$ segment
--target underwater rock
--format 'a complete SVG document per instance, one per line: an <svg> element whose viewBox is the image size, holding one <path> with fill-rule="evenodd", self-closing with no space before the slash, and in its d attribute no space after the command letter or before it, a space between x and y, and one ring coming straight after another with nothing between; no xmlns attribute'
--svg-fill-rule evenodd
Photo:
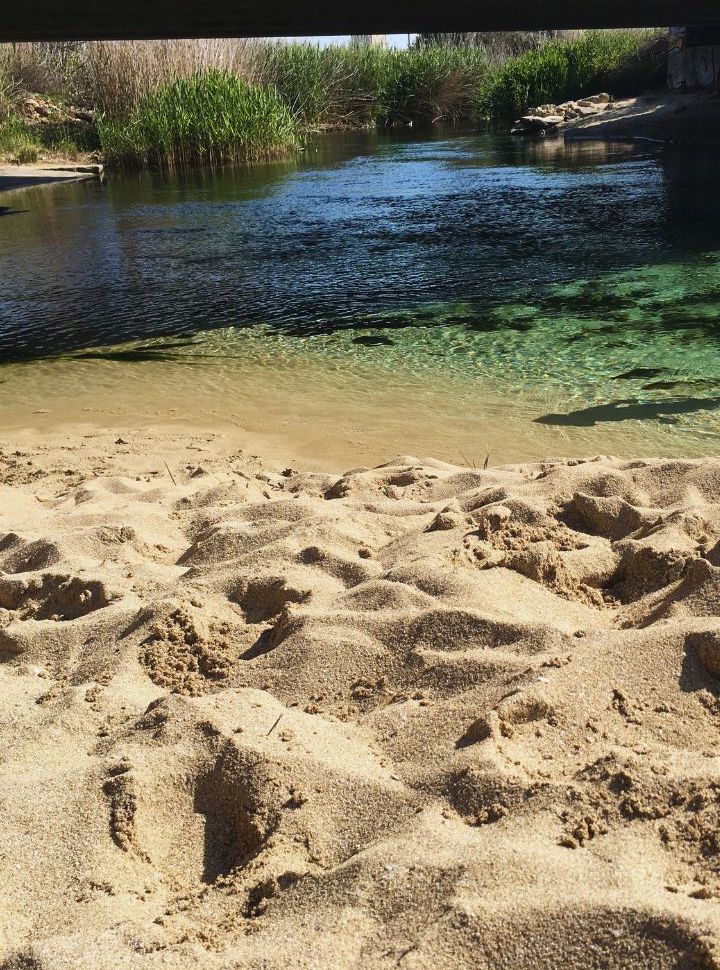
<svg viewBox="0 0 720 970"><path fill-rule="evenodd" d="M396 344L391 338L380 335L364 335L352 339L352 343L363 346L391 346Z"/></svg>
<svg viewBox="0 0 720 970"><path fill-rule="evenodd" d="M612 380L628 380L640 378L652 378L657 377L665 372L665 368L641 367L637 367L630 370L614 376Z"/></svg>
<svg viewBox="0 0 720 970"><path fill-rule="evenodd" d="M522 117L514 122L512 132L529 133L538 133L555 128L564 121L563 115L543 115L529 114Z"/></svg>

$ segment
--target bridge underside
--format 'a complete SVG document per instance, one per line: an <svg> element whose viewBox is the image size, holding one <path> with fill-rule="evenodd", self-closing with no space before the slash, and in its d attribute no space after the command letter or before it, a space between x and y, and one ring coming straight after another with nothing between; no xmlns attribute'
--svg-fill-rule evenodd
<svg viewBox="0 0 720 970"><path fill-rule="evenodd" d="M709 24L718 21L717 5L706 0L574 0L438 0L309 0L290 2L286 0L42 0L38 3L6 1L0 20L0 41L179 37L262 36L302 36L390 32L492 30Z"/></svg>

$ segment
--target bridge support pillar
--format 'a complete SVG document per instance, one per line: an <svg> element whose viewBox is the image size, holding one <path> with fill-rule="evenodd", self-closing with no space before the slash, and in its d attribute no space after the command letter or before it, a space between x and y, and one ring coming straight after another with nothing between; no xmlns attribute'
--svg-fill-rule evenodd
<svg viewBox="0 0 720 970"><path fill-rule="evenodd" d="M670 29L670 46L668 56L668 85L671 90L686 91L720 86L720 26L689 28L676 27Z"/></svg>

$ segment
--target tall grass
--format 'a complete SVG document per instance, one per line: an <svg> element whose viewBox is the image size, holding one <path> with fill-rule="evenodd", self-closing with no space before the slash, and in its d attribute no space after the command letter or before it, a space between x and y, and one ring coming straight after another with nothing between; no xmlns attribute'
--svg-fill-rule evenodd
<svg viewBox="0 0 720 970"><path fill-rule="evenodd" d="M11 119L27 90L94 107L98 114L98 136L108 164L165 167L265 159L297 148L303 131L381 125L476 123L506 123L536 104L562 101L605 89L614 95L634 94L662 83L665 75L665 40L658 31L609 31L482 34L424 36L411 50L388 50L377 46L330 47L251 40L196 40L0 45L0 119ZM12 123L4 137L28 155L40 136Z"/></svg>
<svg viewBox="0 0 720 970"><path fill-rule="evenodd" d="M149 96L178 79L213 70L231 72L248 81L260 82L258 67L266 46L262 41L242 39L194 39L190 40L104 41L86 44L83 59L83 94L85 100L106 115L116 118L128 117Z"/></svg>
<svg viewBox="0 0 720 970"><path fill-rule="evenodd" d="M560 102L602 90L616 96L639 93L664 82L666 67L666 41L658 31L619 30L611 31L589 31L573 41L552 41L539 48L511 58L489 71L479 91L477 104L478 116L494 122L508 121L535 105Z"/></svg>
<svg viewBox="0 0 720 970"><path fill-rule="evenodd" d="M73 98L77 96L81 81L86 45L78 42L54 42L52 43L26 43L0 44L0 77L4 77L16 91L25 91L39 94Z"/></svg>
<svg viewBox="0 0 720 970"><path fill-rule="evenodd" d="M98 122L100 143L108 163L124 167L181 168L197 165L217 165L229 162L249 162L276 157L299 147L301 139L297 120L275 90L250 84L229 71L212 70L173 81L142 100L125 120L101 116Z"/></svg>
<svg viewBox="0 0 720 970"><path fill-rule="evenodd" d="M378 115L379 99L387 50L371 47L321 47L309 43L299 44L273 44L267 48L261 68L262 78L272 84L304 125L313 128L328 128L344 126L364 126L374 123Z"/></svg>
<svg viewBox="0 0 720 970"><path fill-rule="evenodd" d="M383 108L382 119L385 123L394 124L414 123L427 125L437 123L454 124L471 117L478 89L488 71L486 55L482 49L436 46L423 49L390 52L382 97Z"/></svg>
<svg viewBox="0 0 720 970"><path fill-rule="evenodd" d="M17 90L12 74L10 55L11 45L0 45L0 121L6 120L13 112L16 106Z"/></svg>
<svg viewBox="0 0 720 970"><path fill-rule="evenodd" d="M433 46L422 49L390 50L379 47L320 47L310 44L278 44L268 48L260 69L260 77L274 85L304 124L313 128L418 123L453 122L469 116L475 93L486 70L486 60L482 50L445 46Z"/></svg>
<svg viewBox="0 0 720 970"><path fill-rule="evenodd" d="M0 121L0 157L7 158L11 163L24 164L35 162L44 154L61 157L70 160L76 159L80 156L95 151L99 146L96 131L91 127L59 123L38 125L31 125L19 116L12 114Z"/></svg>
<svg viewBox="0 0 720 970"><path fill-rule="evenodd" d="M31 134L19 118L12 115L0 121L0 156L5 156L12 162L16 164L25 164L37 161L41 148L39 141Z"/></svg>
<svg viewBox="0 0 720 970"><path fill-rule="evenodd" d="M584 30L541 30L539 31L499 31L440 33L421 33L416 36L416 46L421 48L429 46L449 46L482 49L489 64L497 64L532 50L537 50L552 40L573 41L583 34Z"/></svg>

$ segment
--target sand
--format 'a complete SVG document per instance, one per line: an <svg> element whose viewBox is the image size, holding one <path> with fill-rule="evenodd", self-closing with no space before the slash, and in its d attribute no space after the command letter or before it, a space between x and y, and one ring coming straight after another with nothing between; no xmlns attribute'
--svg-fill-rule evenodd
<svg viewBox="0 0 720 970"><path fill-rule="evenodd" d="M132 434L102 431L2 438L0 472L0 968L13 968L411 968L720 968L720 757L720 460L574 460L474 469L404 455L379 468L327 473L272 466L211 434L146 429Z"/></svg>
<svg viewBox="0 0 720 970"><path fill-rule="evenodd" d="M83 163L55 162L49 160L35 164L22 165L10 163L4 163L0 157L0 193L48 184L55 184L101 177L103 172L103 165L95 163L81 164Z"/></svg>

